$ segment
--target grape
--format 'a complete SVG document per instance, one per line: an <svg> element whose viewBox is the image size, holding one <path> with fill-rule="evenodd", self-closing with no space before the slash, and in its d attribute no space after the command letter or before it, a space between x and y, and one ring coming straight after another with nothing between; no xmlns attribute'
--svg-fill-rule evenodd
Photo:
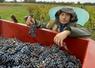
<svg viewBox="0 0 95 68"><path fill-rule="evenodd" d="M29 33L32 37L36 37L36 25L34 24L32 24L29 29Z"/></svg>
<svg viewBox="0 0 95 68"><path fill-rule="evenodd" d="M38 43L31 43L23 42L15 38L6 38L0 37L0 68L82 68L82 66L80 60L78 59L74 56L69 54L68 52L60 50L60 48L55 44L52 45L51 48L45 46Z"/></svg>

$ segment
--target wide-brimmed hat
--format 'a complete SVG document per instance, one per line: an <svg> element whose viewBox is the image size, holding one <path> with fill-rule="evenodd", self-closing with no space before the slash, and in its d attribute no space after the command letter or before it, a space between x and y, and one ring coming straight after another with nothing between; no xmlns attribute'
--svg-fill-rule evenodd
<svg viewBox="0 0 95 68"><path fill-rule="evenodd" d="M74 10L75 11L74 12L73 11L71 12L71 11L67 9L67 10L64 11L67 11L68 13L74 13L75 12L75 13L77 16L78 21L76 21L76 23L82 25L83 26L89 19L89 13L85 10L81 8L76 7L64 6L60 6L52 8L49 10L49 15L51 20L55 20L56 18L56 16L55 16L57 12L61 9L63 9L63 12L65 7L66 8L69 8Z"/></svg>
<svg viewBox="0 0 95 68"><path fill-rule="evenodd" d="M71 15L70 23L71 22L72 23L77 22L78 18L77 20L77 15L72 8L62 7L64 8L62 8L56 12L55 17L57 21L59 19L59 15L62 13L67 13Z"/></svg>

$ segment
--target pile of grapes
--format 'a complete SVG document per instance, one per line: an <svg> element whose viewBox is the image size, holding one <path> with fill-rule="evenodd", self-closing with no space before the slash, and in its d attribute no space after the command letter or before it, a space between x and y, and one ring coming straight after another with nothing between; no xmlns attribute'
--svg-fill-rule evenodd
<svg viewBox="0 0 95 68"><path fill-rule="evenodd" d="M66 52L59 49L59 47L53 44L51 48L44 46L43 46L38 43L25 43L21 41L14 38L1 38L0 36L0 68L82 68L79 59L76 59L76 57L71 55Z"/></svg>

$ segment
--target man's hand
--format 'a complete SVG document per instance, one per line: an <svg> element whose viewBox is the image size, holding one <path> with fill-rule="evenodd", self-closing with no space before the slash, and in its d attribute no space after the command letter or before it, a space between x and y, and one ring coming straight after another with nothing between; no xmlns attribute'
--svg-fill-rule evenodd
<svg viewBox="0 0 95 68"><path fill-rule="evenodd" d="M35 23L35 19L33 17L29 16L28 17L26 21L26 24L29 26Z"/></svg>
<svg viewBox="0 0 95 68"><path fill-rule="evenodd" d="M58 45L62 47L63 45L63 41L66 37L67 39L67 37L70 33L70 31L66 30L65 31L58 33L54 38L54 42Z"/></svg>

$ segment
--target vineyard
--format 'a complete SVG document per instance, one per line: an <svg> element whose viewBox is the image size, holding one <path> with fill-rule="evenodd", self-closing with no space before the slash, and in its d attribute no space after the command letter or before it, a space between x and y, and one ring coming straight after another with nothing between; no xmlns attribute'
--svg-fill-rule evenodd
<svg viewBox="0 0 95 68"><path fill-rule="evenodd" d="M95 5L86 5L80 4L82 5L78 4L72 4L68 5L58 4L42 4L36 3L38 4L34 3L0 3L0 18L8 20L11 20L11 15L15 15L17 19L20 23L25 23L24 17L29 15L32 14L33 15L35 19L42 21L47 22L49 21L49 17L48 13L49 9L55 6L74 6L82 8L88 11L90 16L90 17L89 21L83 26L86 28L90 31L91 31L92 35L91 34L91 38L95 39Z"/></svg>

